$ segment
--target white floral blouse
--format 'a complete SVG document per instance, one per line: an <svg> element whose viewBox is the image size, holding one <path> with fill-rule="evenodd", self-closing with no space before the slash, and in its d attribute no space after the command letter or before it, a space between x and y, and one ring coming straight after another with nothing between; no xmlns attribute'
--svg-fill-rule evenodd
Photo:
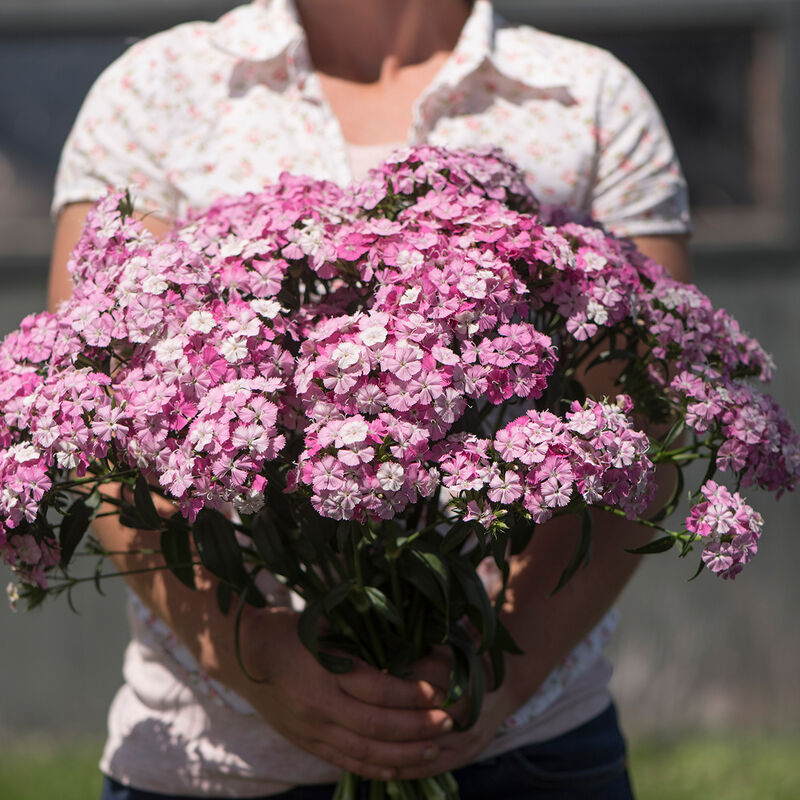
<svg viewBox="0 0 800 800"><path fill-rule="evenodd" d="M137 207L171 220L220 196L255 191L286 170L344 183L353 179L352 153L320 88L292 0L255 0L212 23L188 23L135 44L100 76L87 98L64 148L55 187L53 214L69 203L96 200L110 187L130 187ZM589 212L616 233L632 236L678 234L689 228L686 188L670 139L653 101L632 73L604 50L501 20L486 0L477 0L451 57L417 101L406 144L424 142L456 148L495 144L525 170L529 183L542 202L572 205ZM124 684L111 708L107 746L101 765L105 772L140 789L179 795L261 796L281 792L294 784L335 780L338 771L281 739L239 698L201 674L185 647L138 602L132 603L133 640L126 655ZM610 669L601 652L616 619L613 611L546 681L533 699L510 719L486 754L560 734L599 713L609 702L607 687Z"/></svg>

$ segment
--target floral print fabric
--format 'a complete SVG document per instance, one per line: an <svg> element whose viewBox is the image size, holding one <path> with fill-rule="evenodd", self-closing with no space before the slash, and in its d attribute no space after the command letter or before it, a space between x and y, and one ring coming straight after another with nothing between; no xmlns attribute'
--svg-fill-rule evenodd
<svg viewBox="0 0 800 800"><path fill-rule="evenodd" d="M257 0L228 13L215 23L189 23L137 43L101 76L88 96L65 147L56 183L53 212L71 202L94 200L111 188L131 187L138 207L169 219L206 205L221 195L257 191L285 170L346 183L352 178L345 140L314 72L292 0ZM686 190L669 136L650 96L631 72L603 50L526 27L510 25L495 15L488 0L478 0L450 59L416 103L407 142L459 147L498 145L524 170L533 190L542 202L564 204L586 210L616 233L631 236L682 233L688 229Z"/></svg>
<svg viewBox="0 0 800 800"><path fill-rule="evenodd" d="M255 0L212 23L192 22L139 42L103 73L88 96L64 148L55 188L53 215L69 203L96 200L111 188L130 187L137 208L172 220L223 195L257 191L285 170L346 183L354 178L349 148L315 74L292 0ZM614 233L632 236L678 234L689 230L686 189L671 142L654 103L634 75L605 51L500 19L487 0L477 0L451 57L417 101L406 144L426 143L451 147L499 146L524 170L530 186L543 203L576 206L606 224ZM134 639L126 657L126 682L111 710L109 739L101 767L113 777L141 788L178 794L216 793L255 796L279 792L298 782L336 779L336 771L277 736L234 694L202 675L179 640L137 601L132 608ZM488 753L555 735L599 712L607 700L608 667L600 655L617 619L613 611L546 681L533 699L511 719ZM158 753L161 738L174 742L186 767L172 771ZM160 737L140 735L157 728Z"/></svg>

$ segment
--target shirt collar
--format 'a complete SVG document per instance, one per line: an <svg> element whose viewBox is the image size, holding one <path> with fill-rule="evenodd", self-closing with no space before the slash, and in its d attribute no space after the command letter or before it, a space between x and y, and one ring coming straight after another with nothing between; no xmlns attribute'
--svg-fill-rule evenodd
<svg viewBox="0 0 800 800"><path fill-rule="evenodd" d="M497 38L506 34L514 35L513 27L494 11L490 0L476 0L455 47L452 56L439 76L442 85L455 86L482 68L489 67L505 77L536 89L569 86L569 81L565 74L554 65L551 59L528 42L520 46L505 46L498 49Z"/></svg>
<svg viewBox="0 0 800 800"><path fill-rule="evenodd" d="M496 36L509 25L494 12L490 0L476 0L455 47L453 54L435 80L436 87L455 86L487 64L503 75L533 88L568 87L568 77L554 65L552 59L534 47L526 46L506 48L501 53L496 46ZM294 51L306 41L294 0L253 0L250 4L238 7L227 13L215 23L212 38L213 45L242 61L265 62L281 57L289 59Z"/></svg>
<svg viewBox="0 0 800 800"><path fill-rule="evenodd" d="M250 4L238 7L224 15L214 24L212 43L221 50L243 61L264 62L286 56L306 39L293 0L253 0Z"/></svg>

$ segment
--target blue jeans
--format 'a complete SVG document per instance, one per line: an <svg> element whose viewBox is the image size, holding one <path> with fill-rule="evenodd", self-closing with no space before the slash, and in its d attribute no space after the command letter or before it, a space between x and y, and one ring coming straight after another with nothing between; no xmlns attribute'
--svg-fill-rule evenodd
<svg viewBox="0 0 800 800"><path fill-rule="evenodd" d="M625 742L619 729L615 708L611 705L607 710L583 725L551 740L526 746L467 766L453 772L460 789L461 800L634 800L626 768ZM106 777L101 800L196 800L196 798L177 797L132 789ZM327 785L300 786L281 794L250 800L330 800L335 786Z"/></svg>

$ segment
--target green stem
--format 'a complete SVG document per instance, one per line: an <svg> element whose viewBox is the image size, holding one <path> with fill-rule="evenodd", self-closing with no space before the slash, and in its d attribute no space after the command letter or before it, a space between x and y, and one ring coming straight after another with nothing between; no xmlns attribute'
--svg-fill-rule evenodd
<svg viewBox="0 0 800 800"><path fill-rule="evenodd" d="M413 653L415 659L422 656L422 645L424 614L424 606L421 593L415 589L409 616L410 623L410 629L413 633Z"/></svg>
<svg viewBox="0 0 800 800"><path fill-rule="evenodd" d="M384 650L374 625L372 617L371 607L367 606L360 615L366 628L375 659L380 668L385 668L387 663ZM353 563L357 589L363 598L365 588L361 563L361 556L357 537L351 537Z"/></svg>
<svg viewBox="0 0 800 800"><path fill-rule="evenodd" d="M677 539L681 535L667 529L655 522L644 519L636 519L637 524L650 528L671 536ZM598 505L593 507L611 514L628 519L626 513L621 509L604 505Z"/></svg>
<svg viewBox="0 0 800 800"><path fill-rule="evenodd" d="M643 526L651 528L671 537L676 541L686 544L690 544L697 539L697 535L688 531L672 531L654 522L644 519L639 518L634 521ZM627 519L625 512L620 509L607 506L598 506L596 508Z"/></svg>
<svg viewBox="0 0 800 800"><path fill-rule="evenodd" d="M394 603L401 620L400 631L401 636L405 639L407 637L405 621L405 617L403 613L403 599L397 569L396 557L393 555L388 558L390 570L390 577Z"/></svg>
<svg viewBox="0 0 800 800"><path fill-rule="evenodd" d="M53 591L60 592L83 583L94 582L111 578L125 577L131 575L150 573L170 569L165 565L142 568L111 573L99 574L90 577L76 578L70 578L59 584L52 587ZM186 564L174 565L179 568L186 566L202 566L201 561L193 561Z"/></svg>
<svg viewBox="0 0 800 800"><path fill-rule="evenodd" d="M155 549L144 549L127 550L93 550L89 552L76 552L72 558L85 557L99 557L103 558L118 555L135 555L139 556L146 555L159 555L163 551ZM106 577L113 577L113 575L109 575Z"/></svg>
<svg viewBox="0 0 800 800"><path fill-rule="evenodd" d="M93 476L80 479L76 479L62 483L57 484L52 488L57 489L70 489L74 487L85 485L92 483L98 484L117 481L118 480L138 474L136 470L126 470L128 471L108 474L101 476Z"/></svg>

